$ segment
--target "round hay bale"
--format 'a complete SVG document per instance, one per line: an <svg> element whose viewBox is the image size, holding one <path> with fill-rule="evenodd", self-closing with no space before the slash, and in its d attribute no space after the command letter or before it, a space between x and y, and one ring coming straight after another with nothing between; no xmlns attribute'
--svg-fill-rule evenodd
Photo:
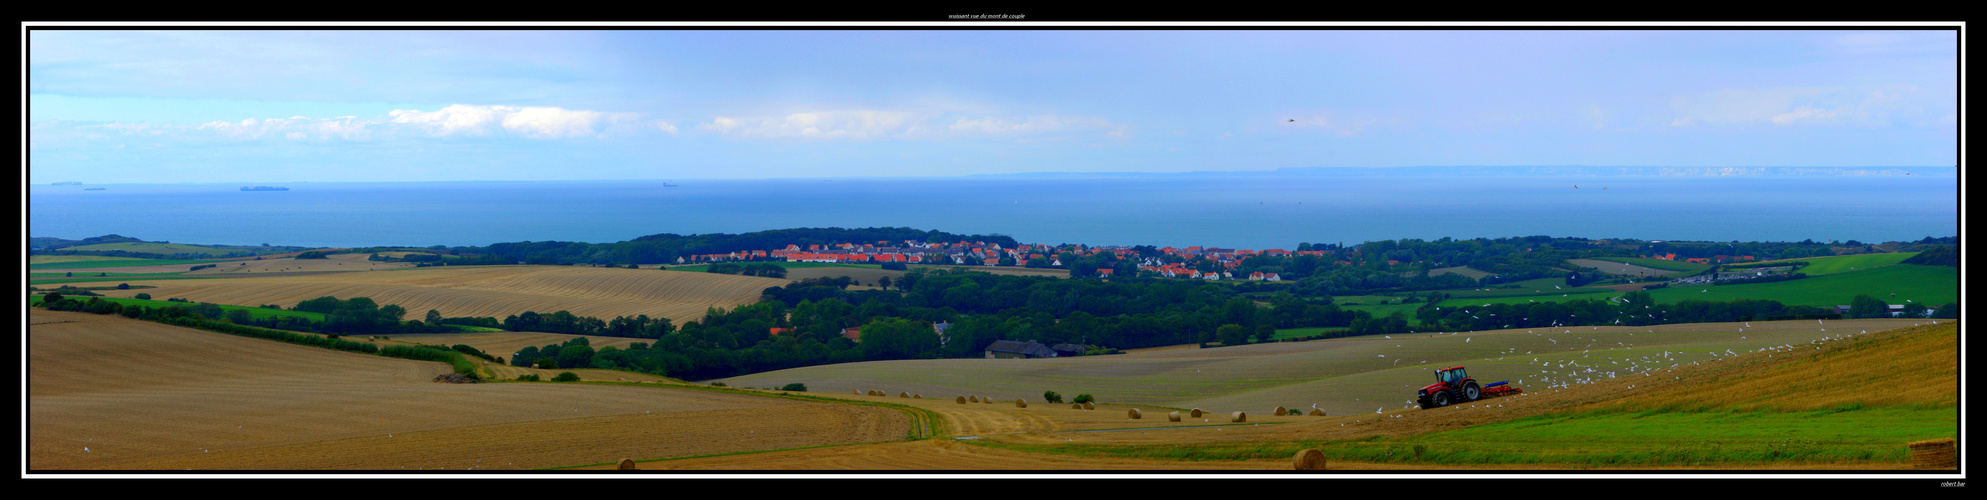
<svg viewBox="0 0 1987 500"><path fill-rule="evenodd" d="M617 470L637 470L635 463L631 458L625 458L619 462Z"/></svg>
<svg viewBox="0 0 1987 500"><path fill-rule="evenodd" d="M1296 470L1324 470L1326 467L1326 461L1321 451L1317 449L1305 449L1297 453L1293 458L1293 468Z"/></svg>
<svg viewBox="0 0 1987 500"><path fill-rule="evenodd" d="M955 402L959 404L963 404L967 403L966 396L955 396Z"/></svg>
<svg viewBox="0 0 1987 500"><path fill-rule="evenodd" d="M1954 438L1927 439L1908 443L1913 467L1917 469L1957 469L1957 459Z"/></svg>
<svg viewBox="0 0 1987 500"><path fill-rule="evenodd" d="M883 391L879 390L872 390L869 395L882 397L887 396Z"/></svg>
<svg viewBox="0 0 1987 500"><path fill-rule="evenodd" d="M1168 415L1168 422L1180 422L1182 419L1180 412L1176 411L1171 411Z"/></svg>
<svg viewBox="0 0 1987 500"><path fill-rule="evenodd" d="M900 392L899 397L902 398L910 398L909 393L905 392Z"/></svg>
<svg viewBox="0 0 1987 500"><path fill-rule="evenodd" d="M1245 412L1241 411L1236 411L1231 414L1231 422L1246 422L1246 416Z"/></svg>
<svg viewBox="0 0 1987 500"><path fill-rule="evenodd" d="M1285 416L1289 414L1289 410L1285 407L1279 406L1275 408L1273 414L1276 416Z"/></svg>
<svg viewBox="0 0 1987 500"><path fill-rule="evenodd" d="M1083 406L1085 410L1094 410L1095 406L1093 402L1084 402Z"/></svg>
<svg viewBox="0 0 1987 500"><path fill-rule="evenodd" d="M968 399L969 402L977 403L980 402L980 398L976 395L972 396L969 396Z"/></svg>
<svg viewBox="0 0 1987 500"><path fill-rule="evenodd" d="M1026 408L1027 406L1024 400L1018 398L1015 402L1015 406L1018 408Z"/></svg>
<svg viewBox="0 0 1987 500"><path fill-rule="evenodd" d="M1326 416L1325 412L1320 409L1314 409L1308 414L1311 416Z"/></svg>
<svg viewBox="0 0 1987 500"><path fill-rule="evenodd" d="M1079 404L1074 404L1074 402L1071 406L1071 409L1076 410L1081 410L1083 405Z"/></svg>
<svg viewBox="0 0 1987 500"><path fill-rule="evenodd" d="M982 397L981 399L983 403L988 404L992 404L995 402L989 397Z"/></svg>
<svg viewBox="0 0 1987 500"><path fill-rule="evenodd" d="M1128 417L1131 419L1141 419L1142 417L1141 410L1134 408L1128 410Z"/></svg>
<svg viewBox="0 0 1987 500"><path fill-rule="evenodd" d="M1203 413L1201 409L1195 408L1190 411L1190 417L1194 418L1198 418L1202 417Z"/></svg>
<svg viewBox="0 0 1987 500"><path fill-rule="evenodd" d="M863 392L859 389L852 389L852 394L857 395L863 395Z"/></svg>
<svg viewBox="0 0 1987 500"><path fill-rule="evenodd" d="M915 392L912 396L913 399L922 399L920 394L916 394Z"/></svg>

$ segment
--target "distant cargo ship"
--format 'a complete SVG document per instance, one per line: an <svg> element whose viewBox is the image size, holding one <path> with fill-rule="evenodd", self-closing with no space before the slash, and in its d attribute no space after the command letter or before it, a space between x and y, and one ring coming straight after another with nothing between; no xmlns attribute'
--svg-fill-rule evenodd
<svg viewBox="0 0 1987 500"><path fill-rule="evenodd" d="M288 187L258 186L253 186L249 187L242 187L240 191L287 191Z"/></svg>

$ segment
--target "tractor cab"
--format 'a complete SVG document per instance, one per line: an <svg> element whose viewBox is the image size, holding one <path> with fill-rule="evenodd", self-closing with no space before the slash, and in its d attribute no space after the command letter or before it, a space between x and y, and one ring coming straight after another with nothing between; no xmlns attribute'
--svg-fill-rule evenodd
<svg viewBox="0 0 1987 500"><path fill-rule="evenodd" d="M1438 381L1445 385L1453 384L1462 380L1469 378L1464 367L1459 366L1436 371L1436 377Z"/></svg>
<svg viewBox="0 0 1987 500"><path fill-rule="evenodd" d="M1419 391L1418 396L1422 409L1445 406L1457 402L1473 402L1481 397L1481 388L1467 373L1463 365L1436 370L1435 374L1437 383L1426 386Z"/></svg>

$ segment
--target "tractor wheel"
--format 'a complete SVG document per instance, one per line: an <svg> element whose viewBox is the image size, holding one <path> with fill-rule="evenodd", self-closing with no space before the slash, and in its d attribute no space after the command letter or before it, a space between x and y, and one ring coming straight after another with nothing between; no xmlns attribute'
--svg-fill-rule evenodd
<svg viewBox="0 0 1987 500"><path fill-rule="evenodd" d="M1439 391L1431 395L1431 398L1435 407L1440 407L1449 405L1449 396L1447 391Z"/></svg>
<svg viewBox="0 0 1987 500"><path fill-rule="evenodd" d="M1465 383L1461 391L1463 402L1472 402L1481 398L1481 390L1477 383L1472 381Z"/></svg>

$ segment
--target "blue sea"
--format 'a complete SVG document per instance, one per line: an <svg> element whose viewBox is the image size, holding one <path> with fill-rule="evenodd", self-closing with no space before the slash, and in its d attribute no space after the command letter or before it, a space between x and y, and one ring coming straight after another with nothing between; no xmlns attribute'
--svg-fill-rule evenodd
<svg viewBox="0 0 1987 500"><path fill-rule="evenodd" d="M738 233L800 227L907 227L963 234L1006 234L1026 243L1294 249L1300 242L1353 244L1379 240L1533 236L1710 241L1908 241L1959 234L1959 179L1950 176L1574 177L1541 176L1427 177L1235 176L1203 175L1134 177L738 180L623 181L507 182L291 183L281 192L243 192L240 184L134 185L35 185L28 187L28 235L77 239L111 234L178 243L333 247L471 245L524 241L616 242L652 234Z"/></svg>

